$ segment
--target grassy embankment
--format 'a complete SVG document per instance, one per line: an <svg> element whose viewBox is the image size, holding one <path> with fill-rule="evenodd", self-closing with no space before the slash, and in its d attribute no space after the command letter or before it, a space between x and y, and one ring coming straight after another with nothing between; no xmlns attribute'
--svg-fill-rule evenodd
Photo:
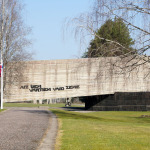
<svg viewBox="0 0 150 150"><path fill-rule="evenodd" d="M116 150L150 150L150 118L144 118L140 116L145 115L150 115L150 112L95 112L83 113L60 110L53 109L52 111L58 116L59 120L62 124L59 131L59 140L57 140L56 147L60 147L61 150Z"/></svg>

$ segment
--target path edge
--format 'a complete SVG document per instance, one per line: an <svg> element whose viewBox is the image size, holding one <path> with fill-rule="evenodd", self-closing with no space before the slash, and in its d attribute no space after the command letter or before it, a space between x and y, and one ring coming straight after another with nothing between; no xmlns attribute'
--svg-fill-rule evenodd
<svg viewBox="0 0 150 150"><path fill-rule="evenodd" d="M48 110L46 111L48 112L50 116L47 130L46 130L45 134L44 134L39 146L38 146L37 150L55 150L56 138L57 138L58 128L58 121L57 117L52 111Z"/></svg>

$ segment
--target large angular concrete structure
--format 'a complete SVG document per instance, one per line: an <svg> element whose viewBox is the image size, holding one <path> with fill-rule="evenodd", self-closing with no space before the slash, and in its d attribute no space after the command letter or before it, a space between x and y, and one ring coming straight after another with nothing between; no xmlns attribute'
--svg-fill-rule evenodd
<svg viewBox="0 0 150 150"><path fill-rule="evenodd" d="M150 100L149 101L150 95L147 93L147 101L142 103L132 103L122 102L129 97L120 93L128 93L128 95L134 95L133 93L142 95L144 96L136 96L142 101L145 96L143 93L150 91L150 79L148 74L150 65L147 63L133 69L130 67L124 67L127 61L128 60L121 61L121 58L108 58L75 59L65 60L54 60L36 61L32 61L24 62L24 81L18 83L10 86L9 84L6 85L7 91L10 94L5 95L5 102L11 102L35 100L50 99L56 98L79 97L86 97L86 108L93 110L121 110L122 105L140 105L138 106L144 105L143 110L149 110ZM136 99L132 97L130 101L135 100ZM135 109L130 110L140 110L140 108ZM117 96L122 98L116 98ZM116 101L120 101L117 104ZM106 102L101 102L104 100ZM121 100L124 97L125 99ZM128 110L128 108L125 109Z"/></svg>

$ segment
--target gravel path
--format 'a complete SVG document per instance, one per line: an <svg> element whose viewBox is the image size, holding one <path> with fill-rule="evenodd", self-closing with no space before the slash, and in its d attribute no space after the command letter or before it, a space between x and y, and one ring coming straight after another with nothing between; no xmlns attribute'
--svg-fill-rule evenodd
<svg viewBox="0 0 150 150"><path fill-rule="evenodd" d="M10 108L12 109L5 111L7 112L0 113L0 150L36 150L39 145L44 134L49 125L50 113L46 110L38 108Z"/></svg>

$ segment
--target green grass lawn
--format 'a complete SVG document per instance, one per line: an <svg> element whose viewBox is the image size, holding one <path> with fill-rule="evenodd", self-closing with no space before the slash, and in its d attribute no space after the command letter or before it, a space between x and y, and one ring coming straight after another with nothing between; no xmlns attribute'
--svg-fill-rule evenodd
<svg viewBox="0 0 150 150"><path fill-rule="evenodd" d="M61 103L51 104L40 104L26 103L4 103L4 107L34 107L43 106L56 107L65 107L65 103ZM72 104L72 107L81 107L81 106L76 104Z"/></svg>
<svg viewBox="0 0 150 150"><path fill-rule="evenodd" d="M6 109L0 109L0 112L4 111Z"/></svg>
<svg viewBox="0 0 150 150"><path fill-rule="evenodd" d="M59 120L61 120L61 125L60 129L62 133L59 143L61 143L60 149L63 150L119 150L150 150L150 118L142 118L141 115L150 115L150 112L120 112L122 111L114 112L95 112L83 113L75 112L60 110L53 109L52 111L58 116Z"/></svg>

